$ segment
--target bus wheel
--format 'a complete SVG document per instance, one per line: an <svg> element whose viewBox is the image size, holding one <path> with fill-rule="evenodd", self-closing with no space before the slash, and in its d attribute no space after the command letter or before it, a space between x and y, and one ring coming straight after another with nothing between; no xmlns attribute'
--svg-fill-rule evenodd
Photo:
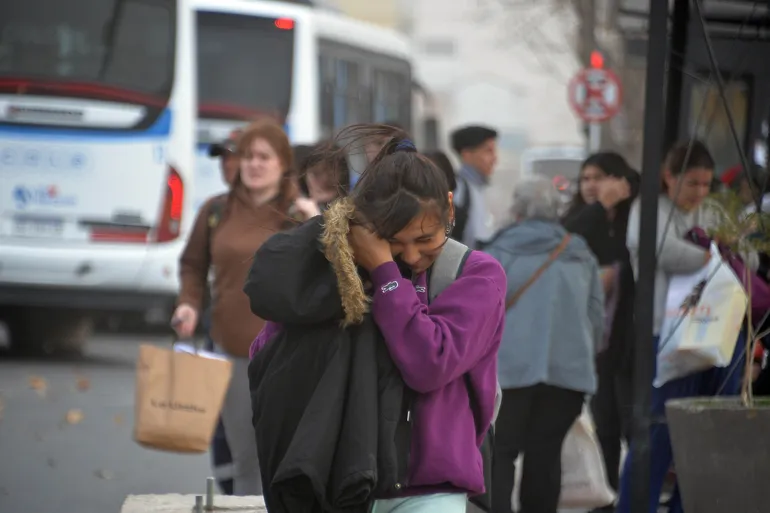
<svg viewBox="0 0 770 513"><path fill-rule="evenodd" d="M11 347L14 352L38 356L76 356L81 354L85 345L93 332L93 322L90 316L79 311L37 307L33 308L17 308L8 320L11 337Z"/></svg>

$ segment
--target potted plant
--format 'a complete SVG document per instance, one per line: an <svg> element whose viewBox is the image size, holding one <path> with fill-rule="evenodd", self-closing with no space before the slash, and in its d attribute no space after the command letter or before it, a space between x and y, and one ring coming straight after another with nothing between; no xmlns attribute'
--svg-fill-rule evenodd
<svg viewBox="0 0 770 513"><path fill-rule="evenodd" d="M749 264L741 277L750 303L747 310L745 347L735 348L746 355L745 365L729 370L742 373L742 389L739 397L711 397L674 400L667 403L667 417L672 443L678 483L682 496L684 511L695 513L722 513L726 512L761 513L768 511L767 488L770 476L770 400L754 398L752 392L752 368L755 346L768 333L756 333L755 327L761 326L765 321L752 314L752 301L765 285L752 276ZM770 252L770 216L761 213L746 214L745 205L735 192L730 191L714 194L709 203L721 213L721 223L708 234L733 255Z"/></svg>

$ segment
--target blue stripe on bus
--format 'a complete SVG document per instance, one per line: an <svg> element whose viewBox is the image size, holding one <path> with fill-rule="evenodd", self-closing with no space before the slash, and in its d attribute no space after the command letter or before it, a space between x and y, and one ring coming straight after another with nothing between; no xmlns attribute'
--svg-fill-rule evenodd
<svg viewBox="0 0 770 513"><path fill-rule="evenodd" d="M116 139L141 139L150 137L155 138L159 136L168 136L171 131L173 113L167 107L153 124L145 130L141 131L124 130L74 129L69 127L65 128L11 125L12 124L0 124L0 136L4 134L59 139L95 140Z"/></svg>

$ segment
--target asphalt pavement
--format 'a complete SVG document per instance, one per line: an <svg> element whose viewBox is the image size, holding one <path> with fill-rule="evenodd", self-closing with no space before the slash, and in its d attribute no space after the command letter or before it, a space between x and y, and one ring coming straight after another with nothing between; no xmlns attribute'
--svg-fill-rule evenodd
<svg viewBox="0 0 770 513"><path fill-rule="evenodd" d="M84 357L69 360L41 359L19 359L0 353L0 512L17 513L52 513L62 511L85 513L118 513L126 494L205 493L205 477L209 474L209 455L177 455L141 448L132 439L134 388L134 366L140 342L169 343L170 338L126 336L98 336L88 345Z"/></svg>

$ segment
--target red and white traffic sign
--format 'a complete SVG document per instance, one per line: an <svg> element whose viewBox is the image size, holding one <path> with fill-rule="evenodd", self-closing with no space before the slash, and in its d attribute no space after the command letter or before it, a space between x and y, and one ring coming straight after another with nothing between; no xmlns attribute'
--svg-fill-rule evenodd
<svg viewBox="0 0 770 513"><path fill-rule="evenodd" d="M609 120L619 112L621 105L621 87L619 79L612 71L601 68L586 68L578 72L569 83L568 92L570 106L581 119L590 123L597 123Z"/></svg>

